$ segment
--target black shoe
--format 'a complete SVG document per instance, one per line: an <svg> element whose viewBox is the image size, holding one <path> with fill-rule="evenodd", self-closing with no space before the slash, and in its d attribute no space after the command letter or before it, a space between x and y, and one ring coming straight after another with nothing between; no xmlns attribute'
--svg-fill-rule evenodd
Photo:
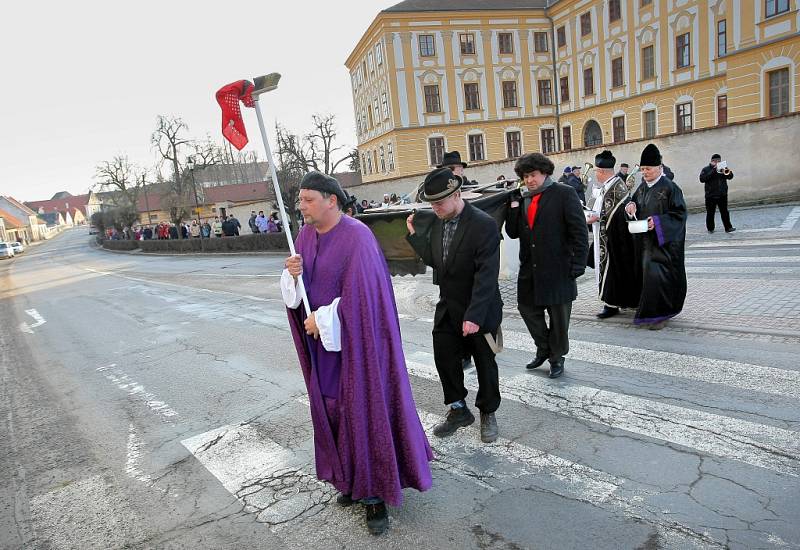
<svg viewBox="0 0 800 550"><path fill-rule="evenodd" d="M354 502L349 494L340 493L336 499L337 504L343 507L348 507L355 503Z"/></svg>
<svg viewBox="0 0 800 550"><path fill-rule="evenodd" d="M596 317L600 319L604 319L612 317L619 314L620 312L619 308L614 307L604 306L603 311L597 314L596 313Z"/></svg>
<svg viewBox="0 0 800 550"><path fill-rule="evenodd" d="M714 231L712 228L711 230L707 230L707 231L709 234L713 234L714 232Z"/></svg>
<svg viewBox="0 0 800 550"><path fill-rule="evenodd" d="M365 505L366 517L366 522L369 532L373 535L381 535L386 531L389 521L385 503L381 502L377 504L369 504Z"/></svg>
<svg viewBox="0 0 800 550"><path fill-rule="evenodd" d="M736 231L736 229L735 227L731 227L727 229L726 228L726 233L730 233Z"/></svg>
<svg viewBox="0 0 800 550"><path fill-rule="evenodd" d="M475 421L475 417L467 407L463 406L455 409L451 408L446 417L445 421L434 426L433 433L436 437L446 437L451 435L457 431L457 429L471 425Z"/></svg>
<svg viewBox="0 0 800 550"><path fill-rule="evenodd" d="M486 413L480 412L481 422L481 440L485 443L491 443L497 440L499 431L494 413Z"/></svg>
<svg viewBox="0 0 800 550"><path fill-rule="evenodd" d="M558 378L563 374L564 370L564 357L560 358L560 359L550 362L550 369L549 378Z"/></svg>
<svg viewBox="0 0 800 550"><path fill-rule="evenodd" d="M548 360L548 355L540 355L537 353L536 357L530 362L526 365L526 369L535 369L544 364Z"/></svg>

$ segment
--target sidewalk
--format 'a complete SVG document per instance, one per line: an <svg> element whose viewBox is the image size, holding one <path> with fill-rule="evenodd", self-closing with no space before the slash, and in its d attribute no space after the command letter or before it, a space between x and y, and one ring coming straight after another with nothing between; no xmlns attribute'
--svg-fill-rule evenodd
<svg viewBox="0 0 800 550"><path fill-rule="evenodd" d="M765 254L762 264L758 259L740 258L744 260L717 270L714 266L724 260L721 256L738 244L763 242L778 246L783 250L800 249L800 220L791 229L780 229L781 222L798 213L795 204L741 209L732 212L732 219L738 230L730 235L721 230L709 235L705 228L705 213L691 214L687 224L687 257L711 263L707 273L688 271L688 291L683 311L667 326L739 333L763 334L800 339L800 278L796 274L783 276L770 275L770 261L776 259L759 246L747 246L747 253L739 250L730 254ZM627 311L616 317L600 322L595 316L603 307L598 297L593 269L588 270L578 281L578 297L573 306L572 319L595 322L599 324L632 325L633 311ZM416 277L396 277L395 288L401 293L417 295L417 302L433 308L438 298L438 289L432 284L430 272ZM500 280L505 315L516 316L516 280ZM788 262L795 262L792 268L800 269L800 256L786 256Z"/></svg>

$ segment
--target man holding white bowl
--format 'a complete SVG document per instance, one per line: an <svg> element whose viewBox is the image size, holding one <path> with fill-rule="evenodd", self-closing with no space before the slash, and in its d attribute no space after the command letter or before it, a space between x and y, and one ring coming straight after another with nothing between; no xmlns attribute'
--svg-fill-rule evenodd
<svg viewBox="0 0 800 550"><path fill-rule="evenodd" d="M666 322L682 310L687 290L684 256L687 210L682 190L663 173L661 154L655 144L648 144L642 152L640 166L643 176L642 183L624 209L631 219L647 222L646 229L631 227L634 239L636 278L643 284L638 308L633 323L655 330L663 328Z"/></svg>

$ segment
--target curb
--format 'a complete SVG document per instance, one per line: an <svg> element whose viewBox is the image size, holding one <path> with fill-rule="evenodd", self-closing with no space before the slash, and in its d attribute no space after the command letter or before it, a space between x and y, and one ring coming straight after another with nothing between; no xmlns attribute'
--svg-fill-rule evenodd
<svg viewBox="0 0 800 550"><path fill-rule="evenodd" d="M106 249L100 245L92 244L92 247L103 252L127 255L142 255L149 256L176 257L199 256L212 257L221 256L228 257L267 256L271 256L288 257L288 250L280 252L266 251L242 252L192 252L180 253L158 252L145 252L140 249L127 251Z"/></svg>

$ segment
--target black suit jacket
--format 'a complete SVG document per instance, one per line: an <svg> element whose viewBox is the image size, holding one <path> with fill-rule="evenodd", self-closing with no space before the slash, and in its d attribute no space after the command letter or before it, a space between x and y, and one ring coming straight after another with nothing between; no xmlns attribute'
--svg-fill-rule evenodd
<svg viewBox="0 0 800 550"><path fill-rule="evenodd" d="M541 193L533 230L528 227L527 212L532 199L529 195L521 199L518 207L508 209L505 226L508 237L520 239L520 268L518 282L518 301L524 304L541 306L561 304L573 301L577 298L577 287L575 279L584 273L588 249L588 235L586 222L581 205L573 188L564 184L554 183Z"/></svg>
<svg viewBox="0 0 800 550"><path fill-rule="evenodd" d="M442 325L449 317L450 324L449 329L460 333L463 321L471 321L480 327L479 333L495 332L502 321L502 301L499 289L500 234L496 223L491 216L466 202L449 249L446 265L442 260L442 244L443 222L437 218L427 236L407 235L408 241L427 266L433 267L433 283L440 287L440 296L434 319L434 328L446 328Z"/></svg>

